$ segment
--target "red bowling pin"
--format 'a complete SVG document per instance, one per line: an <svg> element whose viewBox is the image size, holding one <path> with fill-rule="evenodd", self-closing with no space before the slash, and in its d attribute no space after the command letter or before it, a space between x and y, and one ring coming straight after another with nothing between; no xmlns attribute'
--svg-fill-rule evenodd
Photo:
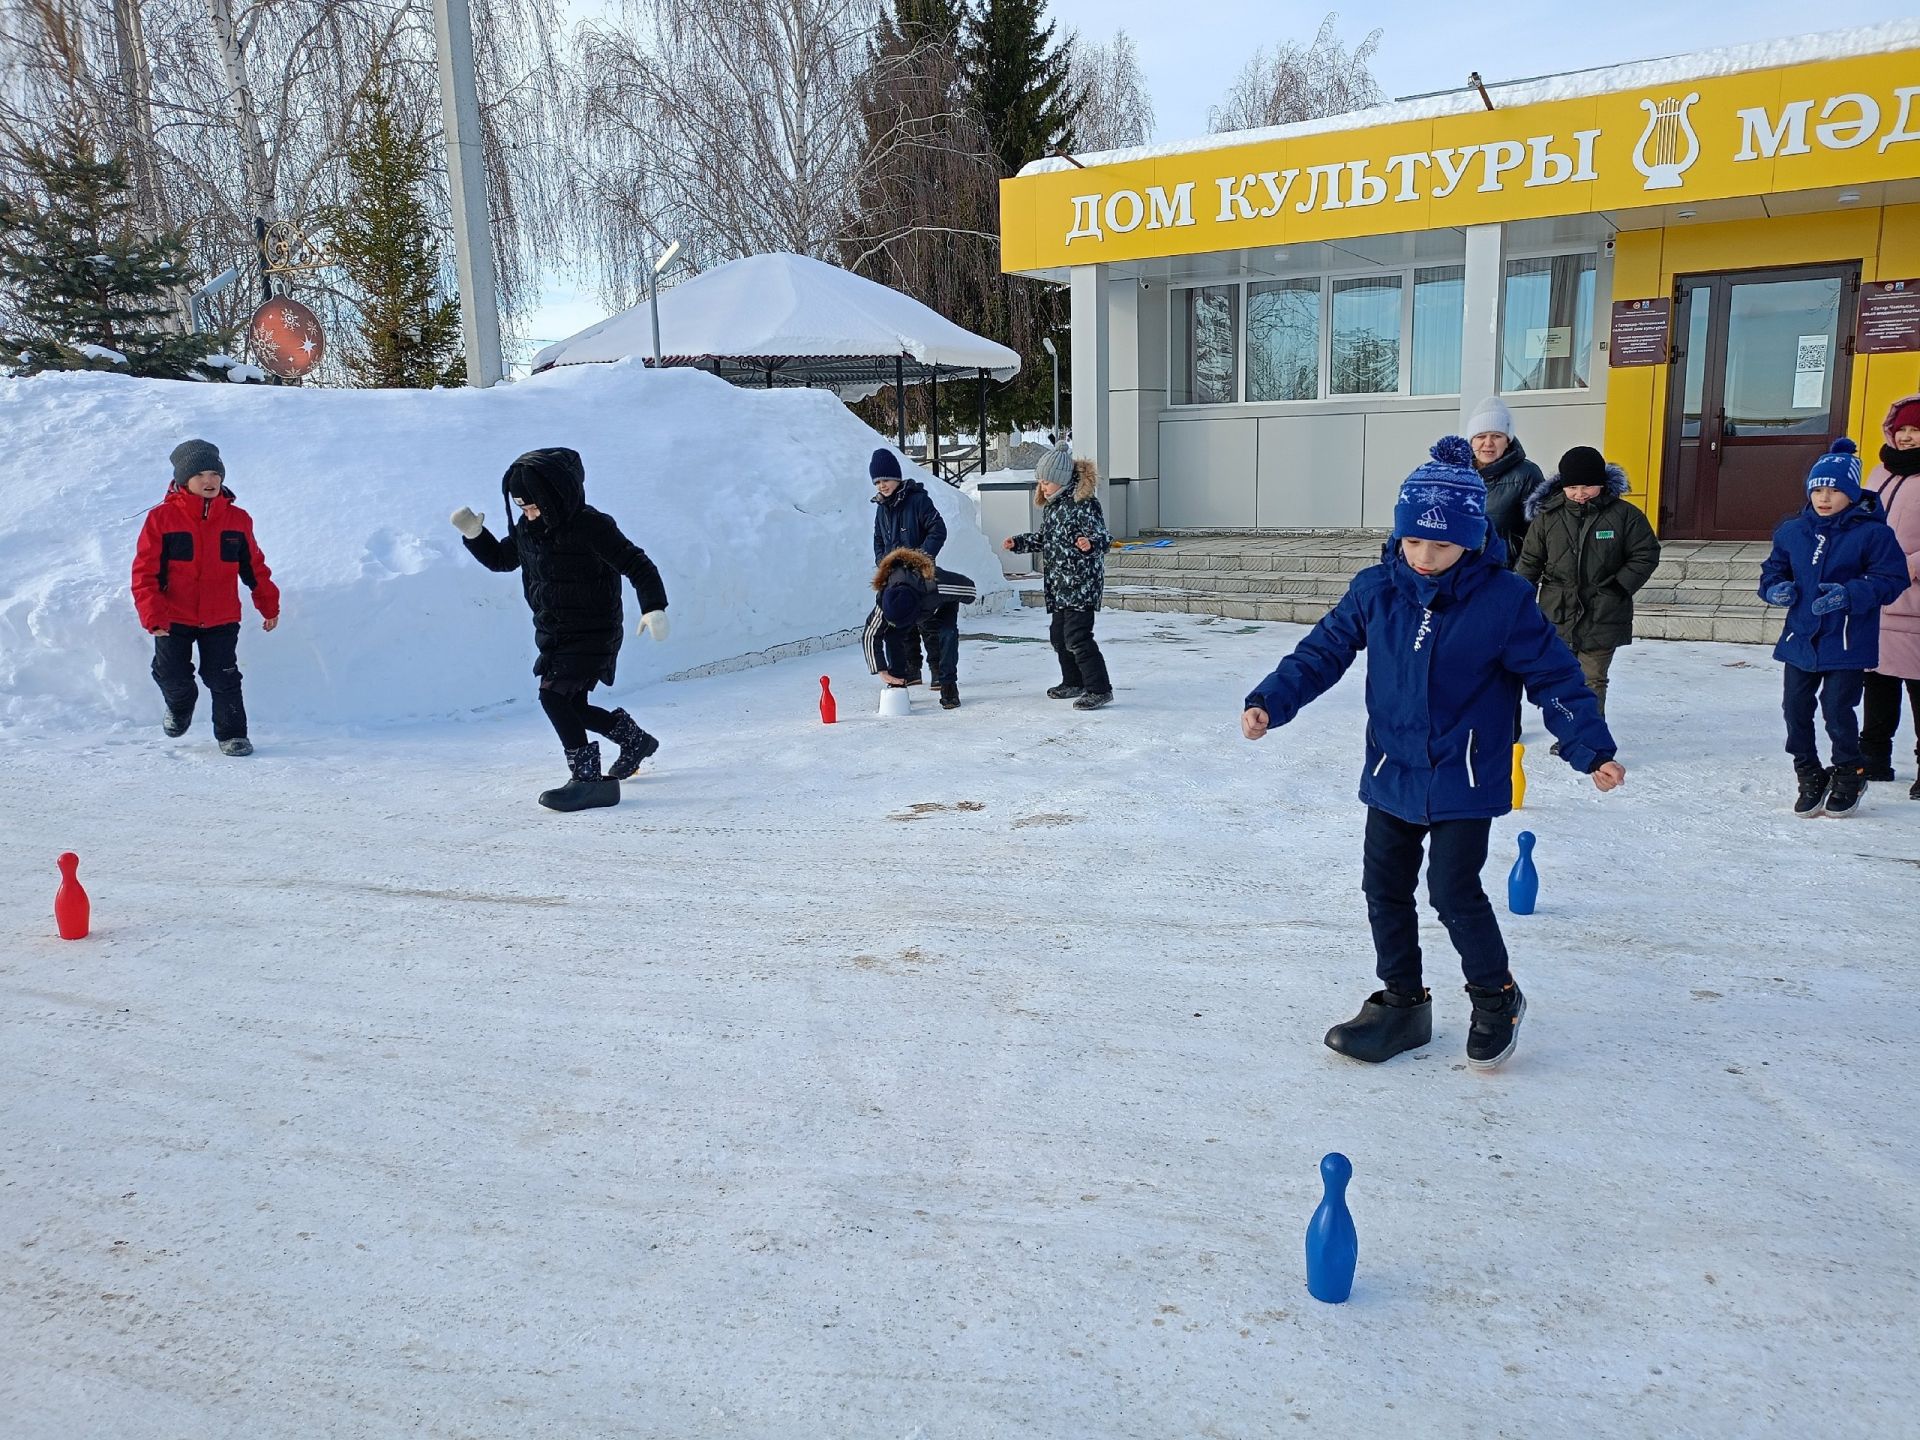
<svg viewBox="0 0 1920 1440"><path fill-rule="evenodd" d="M55 898L54 909L59 937L69 941L87 937L90 927L90 903L86 892L77 878L78 856L71 852L60 854L57 861L62 879Z"/></svg>
<svg viewBox="0 0 1920 1440"><path fill-rule="evenodd" d="M830 689L829 677L823 675L820 679L821 693L819 704L822 724L834 724L837 720L837 705Z"/></svg>

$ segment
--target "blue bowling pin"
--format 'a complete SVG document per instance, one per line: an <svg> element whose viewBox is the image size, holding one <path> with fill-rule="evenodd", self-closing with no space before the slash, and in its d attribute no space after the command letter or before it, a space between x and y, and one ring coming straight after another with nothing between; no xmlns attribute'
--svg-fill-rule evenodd
<svg viewBox="0 0 1920 1440"><path fill-rule="evenodd" d="M1533 860L1535 837L1532 832L1524 831L1518 835L1519 855L1508 877L1508 898L1510 911L1517 915L1528 915L1534 912L1539 888L1539 878Z"/></svg>
<svg viewBox="0 0 1920 1440"><path fill-rule="evenodd" d="M1305 1238L1307 1285L1313 1297L1325 1303L1344 1303L1350 1296L1357 1260L1357 1233L1344 1196L1353 1172L1350 1160L1336 1152L1327 1154L1319 1164L1323 1180L1323 1197L1308 1225Z"/></svg>

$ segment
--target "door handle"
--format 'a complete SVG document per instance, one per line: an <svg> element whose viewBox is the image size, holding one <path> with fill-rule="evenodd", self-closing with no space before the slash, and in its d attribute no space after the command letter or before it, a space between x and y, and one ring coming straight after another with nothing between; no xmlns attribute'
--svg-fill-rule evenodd
<svg viewBox="0 0 1920 1440"><path fill-rule="evenodd" d="M1709 446L1710 452L1717 452L1721 440L1728 434L1728 427L1724 407L1718 407L1715 412L1715 422L1714 437Z"/></svg>

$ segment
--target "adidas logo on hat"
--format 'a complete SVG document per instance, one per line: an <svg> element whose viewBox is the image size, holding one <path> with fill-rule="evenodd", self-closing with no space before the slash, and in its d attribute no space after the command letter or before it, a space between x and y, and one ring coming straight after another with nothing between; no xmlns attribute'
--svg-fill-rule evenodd
<svg viewBox="0 0 1920 1440"><path fill-rule="evenodd" d="M1420 515L1416 523L1421 527L1439 530L1445 530L1448 523L1446 517L1437 506Z"/></svg>

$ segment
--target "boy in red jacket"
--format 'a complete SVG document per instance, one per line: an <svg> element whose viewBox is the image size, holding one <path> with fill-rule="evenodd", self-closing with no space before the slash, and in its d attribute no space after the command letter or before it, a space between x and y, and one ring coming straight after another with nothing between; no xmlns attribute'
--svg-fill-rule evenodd
<svg viewBox="0 0 1920 1440"><path fill-rule="evenodd" d="M156 638L152 673L167 705L163 733L176 738L188 730L198 695L192 676L194 645L199 645L199 674L212 694L214 735L224 755L241 756L252 754L235 652L242 613L235 580L246 583L267 632L277 627L280 596L254 537L252 520L224 486L225 468L215 445L194 438L172 450L173 479L166 499L146 515L132 571L133 597L142 627Z"/></svg>

